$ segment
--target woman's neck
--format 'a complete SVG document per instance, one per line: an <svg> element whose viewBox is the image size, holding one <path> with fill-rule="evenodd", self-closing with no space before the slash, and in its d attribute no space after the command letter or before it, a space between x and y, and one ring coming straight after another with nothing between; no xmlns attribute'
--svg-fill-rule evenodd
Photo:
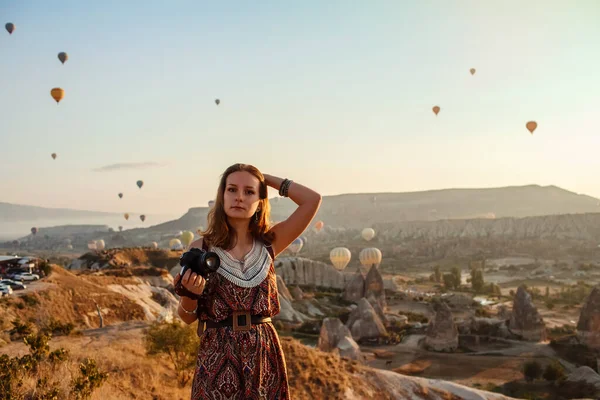
<svg viewBox="0 0 600 400"><path fill-rule="evenodd" d="M233 229L235 237L231 247L241 246L244 247L251 245L253 242L253 237L249 229L249 220L245 220L229 219L229 224Z"/></svg>

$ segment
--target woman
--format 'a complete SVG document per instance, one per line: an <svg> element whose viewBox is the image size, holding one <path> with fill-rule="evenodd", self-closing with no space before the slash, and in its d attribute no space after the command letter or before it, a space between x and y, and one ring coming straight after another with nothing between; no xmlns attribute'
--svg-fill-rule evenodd
<svg viewBox="0 0 600 400"><path fill-rule="evenodd" d="M220 182L214 207L209 213L209 226L200 239L189 246L217 252L221 261L221 267L205 279L189 270L181 277L177 275L174 283L180 282L190 293L179 300L178 314L188 325L198 319L198 333L201 339L192 387L192 399L290 399L284 355L277 334L270 320L280 309L273 261L277 255L287 248L309 225L321 203L321 196L313 190L291 181L262 173L252 165L235 164L225 170ZM289 197L299 206L288 219L271 228L268 224L270 211L267 186L278 189L281 196Z"/></svg>

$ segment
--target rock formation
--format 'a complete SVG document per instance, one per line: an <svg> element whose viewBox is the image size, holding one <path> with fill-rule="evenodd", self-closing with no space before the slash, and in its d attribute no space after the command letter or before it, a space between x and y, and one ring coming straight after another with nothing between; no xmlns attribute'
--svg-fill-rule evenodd
<svg viewBox="0 0 600 400"><path fill-rule="evenodd" d="M353 338L357 341L362 339L377 338L387 335L387 331L383 323L372 306L366 298L363 298L358 301L357 307L351 312L346 325L350 330Z"/></svg>
<svg viewBox="0 0 600 400"><path fill-rule="evenodd" d="M293 286L290 292L294 300L299 301L297 300L302 300L304 296L303 292L298 286Z"/></svg>
<svg viewBox="0 0 600 400"><path fill-rule="evenodd" d="M385 309L387 305L385 296L383 279L377 267L376 266L372 266L366 276L365 281L365 293L364 297L369 298L371 294L374 296L382 310L386 310Z"/></svg>
<svg viewBox="0 0 600 400"><path fill-rule="evenodd" d="M542 318L534 304L529 293L522 284L518 289L514 299L512 313L509 324L509 328L510 332L528 341L542 341L546 339L546 333L545 324Z"/></svg>
<svg viewBox="0 0 600 400"><path fill-rule="evenodd" d="M322 325L317 347L322 351L329 352L337 350L342 357L344 357L363 362L364 358L357 343L353 340L350 332L346 326L337 318L325 318Z"/></svg>
<svg viewBox="0 0 600 400"><path fill-rule="evenodd" d="M357 302L364 297L365 289L365 281L363 276L361 272L357 271L352 279L347 284L343 293L343 299L347 301L353 302Z"/></svg>
<svg viewBox="0 0 600 400"><path fill-rule="evenodd" d="M293 298L281 276L277 275L276 278L277 289L279 294L285 299L289 301L293 301Z"/></svg>
<svg viewBox="0 0 600 400"><path fill-rule="evenodd" d="M452 313L448 305L444 302L440 302L435 306L436 313L435 315L428 325L426 332L425 345L429 350L444 352L451 352L457 349L458 345L458 330L453 318Z"/></svg>
<svg viewBox="0 0 600 400"><path fill-rule="evenodd" d="M339 289L344 289L346 285L346 274L336 270L333 266L323 263L300 257L288 257L275 260L275 266L277 275L281 276L287 285L300 285L328 287Z"/></svg>
<svg viewBox="0 0 600 400"><path fill-rule="evenodd" d="M580 341L591 348L600 349L600 286L595 286L587 298L582 308L577 327L577 335Z"/></svg>

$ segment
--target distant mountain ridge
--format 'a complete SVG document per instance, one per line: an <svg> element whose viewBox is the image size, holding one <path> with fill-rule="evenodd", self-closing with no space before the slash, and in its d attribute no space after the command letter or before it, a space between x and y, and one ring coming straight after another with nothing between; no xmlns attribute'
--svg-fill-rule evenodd
<svg viewBox="0 0 600 400"><path fill-rule="evenodd" d="M354 228L360 228L373 225L414 221L429 221L459 219L494 219L508 217L518 218L551 215L594 213L600 212L600 200L591 196L579 194L554 186L527 185L492 188L474 189L445 189L398 193L362 193L325 196L315 220L323 220L327 226ZM153 226L151 230L194 230L201 226L206 226L207 207L194 207L178 219ZM276 198L270 200L272 221L280 221L288 217L296 207L290 199Z"/></svg>
<svg viewBox="0 0 600 400"><path fill-rule="evenodd" d="M102 212L98 211L78 210L66 208L50 208L35 206L14 204L10 203L0 202L0 221L10 222L17 221L31 221L41 219L81 218L92 217L113 217L119 215L119 213Z"/></svg>

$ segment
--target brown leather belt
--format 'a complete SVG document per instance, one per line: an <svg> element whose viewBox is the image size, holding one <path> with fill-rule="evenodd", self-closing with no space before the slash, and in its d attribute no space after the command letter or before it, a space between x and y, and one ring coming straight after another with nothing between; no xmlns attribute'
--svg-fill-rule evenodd
<svg viewBox="0 0 600 400"><path fill-rule="evenodd" d="M204 329L212 329L226 327L233 327L233 331L249 331L253 325L264 323L268 323L272 321L270 317L266 317L258 315L252 315L248 312L236 311L233 315L219 322L215 322L210 320L204 321Z"/></svg>

